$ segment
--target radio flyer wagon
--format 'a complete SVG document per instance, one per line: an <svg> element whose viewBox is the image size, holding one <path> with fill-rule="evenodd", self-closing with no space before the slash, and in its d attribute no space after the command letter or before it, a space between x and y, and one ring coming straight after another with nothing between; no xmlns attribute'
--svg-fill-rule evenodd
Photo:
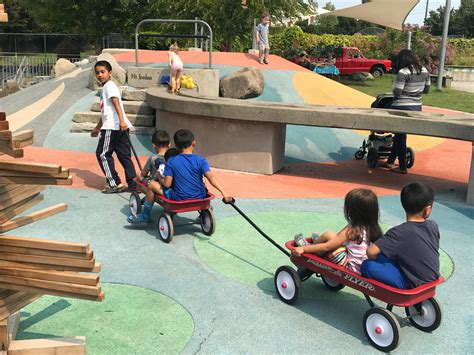
<svg viewBox="0 0 474 355"><path fill-rule="evenodd" d="M211 200L214 200L214 195L209 192L207 197L203 199L188 200L182 201L171 200L161 195L155 194L155 200L164 210L158 220L158 234L161 240L166 243L170 243L173 237L174 231L173 217L178 213L197 211L199 212L199 222L203 233L210 236L214 233L216 223L214 215L212 211ZM139 193L146 193L146 184L143 182L137 181L137 188L138 192L132 192L129 199L129 203L130 213L135 216L139 215L142 210L143 199L141 199Z"/></svg>
<svg viewBox="0 0 474 355"><path fill-rule="evenodd" d="M299 256L289 252L295 248L294 241L289 241L285 244L287 251L269 237L235 205L234 201L228 203L264 237L286 255L290 257L290 261L296 266L297 270L287 265L279 267L275 272L274 281L275 288L281 300L289 305L296 302L300 292L301 282L308 280L313 274L321 278L325 286L332 291L339 291L346 286L362 292L370 307L364 315L362 325L366 336L371 344L379 350L388 352L396 348L399 342L400 324L392 312L393 306L404 307L406 315L412 325L425 332L431 332L439 327L442 317L441 305L434 296L436 287L444 281L443 276L432 282L410 289L405 290L392 287L372 279L366 278L334 263L313 254L306 253ZM375 298L387 304L386 308L376 306L370 297ZM311 237L306 240L311 243Z"/></svg>

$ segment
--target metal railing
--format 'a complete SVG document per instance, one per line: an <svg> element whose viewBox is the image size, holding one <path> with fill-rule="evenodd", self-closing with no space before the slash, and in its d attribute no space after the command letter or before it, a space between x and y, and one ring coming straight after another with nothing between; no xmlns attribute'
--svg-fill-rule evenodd
<svg viewBox="0 0 474 355"><path fill-rule="evenodd" d="M138 66L139 60L138 49L139 28L145 23L183 23L200 24L208 29L209 35L202 35L195 34L191 35L173 34L156 34L152 35L148 34L147 36L161 37L168 38L194 38L209 39L209 68L212 68L212 52L213 38L213 34L212 30L210 26L207 22L200 20L185 20L163 19L145 19L138 23L136 27L135 34L135 65Z"/></svg>

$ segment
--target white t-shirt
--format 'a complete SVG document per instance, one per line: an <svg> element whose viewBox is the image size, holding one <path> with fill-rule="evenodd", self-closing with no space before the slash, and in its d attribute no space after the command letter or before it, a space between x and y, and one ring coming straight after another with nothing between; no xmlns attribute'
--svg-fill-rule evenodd
<svg viewBox="0 0 474 355"><path fill-rule="evenodd" d="M119 100L119 103L122 110L125 122L129 128L133 127L126 115L124 110L120 92L118 86L110 79L103 87L102 92L100 98L100 104L102 120L102 125L101 129L108 130L120 130L119 117L112 102L112 98L116 96Z"/></svg>

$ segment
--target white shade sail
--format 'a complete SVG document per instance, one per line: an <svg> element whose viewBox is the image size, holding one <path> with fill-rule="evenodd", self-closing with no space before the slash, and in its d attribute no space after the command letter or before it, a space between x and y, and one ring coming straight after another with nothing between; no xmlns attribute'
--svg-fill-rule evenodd
<svg viewBox="0 0 474 355"><path fill-rule="evenodd" d="M400 30L403 30L403 25L408 15L417 4L418 4L419 0L373 0L363 4L350 7L329 12L321 15L332 15L353 18Z"/></svg>

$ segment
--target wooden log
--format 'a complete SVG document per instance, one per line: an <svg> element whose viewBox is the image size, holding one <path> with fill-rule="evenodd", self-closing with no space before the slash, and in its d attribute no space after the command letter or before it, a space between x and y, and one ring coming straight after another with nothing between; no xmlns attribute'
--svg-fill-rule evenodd
<svg viewBox="0 0 474 355"><path fill-rule="evenodd" d="M45 177L18 177L0 177L0 184L16 184L39 185L72 185L72 176L70 176L66 179L47 178Z"/></svg>
<svg viewBox="0 0 474 355"><path fill-rule="evenodd" d="M20 277L4 275L0 275L0 283L25 286L37 288L70 293L74 293L93 296L97 296L101 293L101 289L97 286L80 285L76 284L38 279ZM16 289L13 286L12 289Z"/></svg>
<svg viewBox="0 0 474 355"><path fill-rule="evenodd" d="M20 321L20 313L16 312L10 316L0 322L0 351L4 351L8 350L10 343L15 339L19 325Z"/></svg>
<svg viewBox="0 0 474 355"><path fill-rule="evenodd" d="M72 338L56 338L42 339L16 340L12 341L9 348L8 355L86 355L86 341L85 337L74 337Z"/></svg>
<svg viewBox="0 0 474 355"><path fill-rule="evenodd" d="M15 218L15 219L8 221L0 225L0 234L5 232L28 224L51 216L58 213L63 212L67 210L67 206L64 202L56 205L43 209L39 211L33 212L24 216Z"/></svg>
<svg viewBox="0 0 474 355"><path fill-rule="evenodd" d="M51 250L80 253L89 253L91 250L89 244L87 243L60 241L45 239L37 238L33 238L14 236L4 235L0 235L0 245L5 245L12 246L33 248Z"/></svg>
<svg viewBox="0 0 474 355"><path fill-rule="evenodd" d="M95 263L95 259L90 260L86 260L67 258L54 257L37 255L17 254L9 253L1 251L0 254L0 260L34 264L54 265L61 266L69 266L84 269L84 271L90 270L94 267Z"/></svg>
<svg viewBox="0 0 474 355"><path fill-rule="evenodd" d="M67 272L51 270L38 270L32 269L10 268L0 268L0 275L5 275L18 277L36 279L41 280L54 281L64 283L70 283L80 285L93 286L97 286L99 282L99 275L87 275L71 272ZM0 298L0 306L2 301Z"/></svg>
<svg viewBox="0 0 474 355"><path fill-rule="evenodd" d="M33 197L45 189L43 186L35 185L37 186L24 186L14 190L10 191L9 193L0 195L0 209L1 211L29 198Z"/></svg>
<svg viewBox="0 0 474 355"><path fill-rule="evenodd" d="M14 132L12 136L13 140L23 141L33 139L34 132L32 131L34 130L24 130L22 131Z"/></svg>
<svg viewBox="0 0 474 355"><path fill-rule="evenodd" d="M0 169L0 176L5 177L26 177L34 179L35 178L42 178L63 179L67 179L71 176L70 175L69 169L63 169L60 173L56 174L50 174L36 173L19 171Z"/></svg>
<svg viewBox="0 0 474 355"><path fill-rule="evenodd" d="M47 174L59 174L63 168L59 165L51 164L35 163L29 162L7 161L0 161L0 169L29 172Z"/></svg>
<svg viewBox="0 0 474 355"><path fill-rule="evenodd" d="M40 294L36 294L32 293L34 294L24 294L26 295L14 303L8 304L10 305L0 307L0 320L2 320L8 317L17 312L40 297L42 296Z"/></svg>
<svg viewBox="0 0 474 355"><path fill-rule="evenodd" d="M93 301L102 301L105 297L104 293L100 292L97 296L95 295L88 295L81 293L76 293L56 290L45 288L8 283L0 281L0 287L6 287L8 288L31 293L43 295L50 295L64 297L81 299Z"/></svg>
<svg viewBox="0 0 474 355"><path fill-rule="evenodd" d="M90 261L93 260L93 252L91 251L87 253L77 253L57 251L46 250L42 249L30 248L19 247L7 246L3 246L0 248L0 252L6 253L21 254L30 255L51 257L71 259L88 260Z"/></svg>
<svg viewBox="0 0 474 355"><path fill-rule="evenodd" d="M44 198L43 194L38 193L9 207L0 211L0 224L7 222L9 220L14 218L23 212L37 204L41 202Z"/></svg>

